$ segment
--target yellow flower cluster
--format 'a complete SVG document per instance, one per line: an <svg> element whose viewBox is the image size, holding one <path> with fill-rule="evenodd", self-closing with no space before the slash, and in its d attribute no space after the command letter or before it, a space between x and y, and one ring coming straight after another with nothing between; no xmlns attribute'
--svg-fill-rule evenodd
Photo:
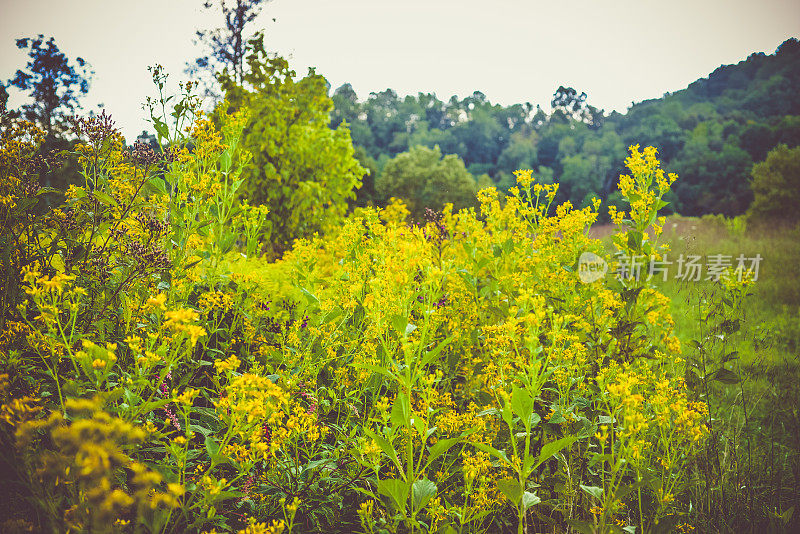
<svg viewBox="0 0 800 534"><path fill-rule="evenodd" d="M214 291L210 292L206 292L201 295L198 300L198 305L200 309L208 311L218 310L225 311L229 310L233 304L232 298L229 294L219 291Z"/></svg>
<svg viewBox="0 0 800 534"><path fill-rule="evenodd" d="M223 375L235 370L238 369L241 364L241 362L236 355L231 355L228 359L224 360L215 360L214 365L218 374Z"/></svg>
<svg viewBox="0 0 800 534"><path fill-rule="evenodd" d="M174 330L176 332L181 332L189 337L191 345L194 346L199 338L206 335L206 330L202 327L198 325L189 323L198 320L199 316L196 311L185 308L181 309L166 311L165 315L166 319L162 327Z"/></svg>
<svg viewBox="0 0 800 534"><path fill-rule="evenodd" d="M254 424L261 425L266 424L273 426L277 424L283 414L283 408L288 404L288 396L284 390L268 378L250 373L246 373L239 376L232 377L226 388L227 395L219 399L216 406L217 412L228 420L231 427L238 429L241 435L248 437Z"/></svg>
<svg viewBox="0 0 800 534"><path fill-rule="evenodd" d="M68 419L59 412L52 412L47 419L31 419L23 422L21 417L15 415L15 444L19 453L25 456L30 456L44 433L56 447L55 453L45 456L33 456L32 460L42 476L64 479L75 486L82 496L81 503L65 511L74 527L80 530L101 530L100 525L108 525L125 513L143 506L153 508L179 506L184 490L180 484L168 484L165 492L161 488L163 479L160 474L126 455L123 450L144 441L147 434L144 430L103 411L98 400L70 399L65 403ZM125 489L120 488L116 474L127 469L132 475Z"/></svg>
<svg viewBox="0 0 800 534"><path fill-rule="evenodd" d="M281 534L286 528L285 524L283 520L273 520L271 524L255 522L251 522L246 528L238 530L236 534Z"/></svg>

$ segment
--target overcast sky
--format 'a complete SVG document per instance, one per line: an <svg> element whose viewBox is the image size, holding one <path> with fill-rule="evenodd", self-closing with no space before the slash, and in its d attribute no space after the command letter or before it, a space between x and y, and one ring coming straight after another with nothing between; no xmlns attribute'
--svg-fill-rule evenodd
<svg viewBox="0 0 800 534"><path fill-rule="evenodd" d="M505 105L528 101L549 110L550 97L560 84L588 93L588 102L596 107L624 112L630 104L683 88L721 65L743 61L751 52L772 53L784 39L800 36L800 0L574 0L567 2L528 0L274 0L267 4L251 29L265 29L267 47L290 58L291 66L302 75L312 65L335 87L349 81L362 100L372 92L392 88L402 95L434 91L444 101L454 94L463 97L479 89L493 102ZM8 80L27 59L16 47L13 39L41 34L54 37L61 50L71 58L82 56L96 72L83 108L94 109L102 102L129 140L148 126L141 106L146 96L155 94L146 66L163 63L176 90L186 62L203 53L193 42L195 30L222 25L220 11L202 9L203 0L0 0L0 80Z"/></svg>

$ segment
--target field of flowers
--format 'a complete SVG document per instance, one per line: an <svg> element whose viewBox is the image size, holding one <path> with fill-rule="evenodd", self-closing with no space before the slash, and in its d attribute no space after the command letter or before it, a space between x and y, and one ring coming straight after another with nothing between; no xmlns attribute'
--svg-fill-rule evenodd
<svg viewBox="0 0 800 534"><path fill-rule="evenodd" d="M248 206L237 194L248 155L239 147L245 115L234 113L175 125L162 152L137 143L129 150L104 115L76 124L83 141L76 154L86 183L69 188L64 204L49 208L36 178L44 162L34 156L42 133L23 121L4 130L0 155L0 222L3 226L0 334L0 415L5 532L570 532L685 532L713 512L712 490L697 490L714 479L705 449L714 425L707 404L709 380L730 378L725 372L704 370L700 384L686 384L690 367L670 313L671 301L644 278L581 280L579 257L590 252L614 265L614 255L660 257L663 219L657 215L676 176L661 170L654 149L631 146L619 187L629 209L611 213L616 228L610 245L588 236L602 206L551 205L558 185L539 185L528 171L517 171L518 186L504 199L492 188L479 192L479 210L429 212L426 223L411 224L401 201L381 210L359 208L326 235L300 241L277 262L258 258L265 208ZM730 271L719 285L721 310L737 308L750 285L746 273ZM702 338L693 352L705 351Z"/></svg>

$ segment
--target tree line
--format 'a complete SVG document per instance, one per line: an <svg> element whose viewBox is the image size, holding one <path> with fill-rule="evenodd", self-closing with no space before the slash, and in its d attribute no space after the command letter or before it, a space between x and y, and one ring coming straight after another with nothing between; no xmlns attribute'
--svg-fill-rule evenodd
<svg viewBox="0 0 800 534"><path fill-rule="evenodd" d="M594 195L613 205L621 199L615 185L628 146L635 144L656 146L665 166L681 176L670 199L670 209L689 216L716 212L731 217L745 212L753 199L750 183L754 164L764 161L769 151L782 144L790 148L800 145L800 96L796 89L800 81L800 42L789 38L772 55L757 52L738 64L721 66L707 77L696 81L683 90L635 104L625 113L605 113L588 103L587 94L570 87L557 87L548 111L528 103L505 106L494 104L480 91L461 99L440 100L433 92L401 97L391 89L372 93L361 101L350 84L345 84L331 92L335 107L331 117L331 126L348 123L360 163L371 171L358 195L359 203L385 203L388 195L413 197L414 191L395 186L396 164L386 166L401 155L409 168L420 163L425 147L459 157L475 184L494 185L503 190L513 185L513 170L532 169L540 182L560 182L559 199L584 207ZM468 181L460 177L457 182L466 188Z"/></svg>

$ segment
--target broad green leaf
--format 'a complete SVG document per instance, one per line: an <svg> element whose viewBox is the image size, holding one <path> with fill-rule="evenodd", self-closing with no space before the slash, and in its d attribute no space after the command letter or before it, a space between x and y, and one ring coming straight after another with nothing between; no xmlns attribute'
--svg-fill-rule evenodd
<svg viewBox="0 0 800 534"><path fill-rule="evenodd" d="M437 491L437 486L431 481L425 478L423 478L414 482L412 486L412 506L414 510L420 510L426 505L428 501L436 495Z"/></svg>
<svg viewBox="0 0 800 534"><path fill-rule="evenodd" d="M738 351L734 351L727 354L723 357L722 362L725 363L735 359L739 358L739 355Z"/></svg>
<svg viewBox="0 0 800 534"><path fill-rule="evenodd" d="M400 473L405 473L399 460L396 452L392 444L380 435L369 429L364 429L365 433L375 441L381 449L393 462L398 469Z"/></svg>
<svg viewBox="0 0 800 534"><path fill-rule="evenodd" d="M527 428L530 424L530 419L533 408L533 400L527 390L514 386L512 391L511 400L511 407L515 414L522 420Z"/></svg>
<svg viewBox="0 0 800 534"><path fill-rule="evenodd" d="M219 452L219 445L215 439L210 435L206 435L204 443L205 444L205 448L209 456L212 461L216 460Z"/></svg>
<svg viewBox="0 0 800 534"><path fill-rule="evenodd" d="M711 378L722 383L729 384L735 384L741 381L740 377L732 371L722 367L713 374Z"/></svg>
<svg viewBox="0 0 800 534"><path fill-rule="evenodd" d="M108 194L104 192L99 190L95 190L92 194L98 200L104 204L115 207L119 204Z"/></svg>
<svg viewBox="0 0 800 534"><path fill-rule="evenodd" d="M214 431L199 425L193 424L189 426L189 431L198 432L202 434L206 437L210 436L213 432Z"/></svg>
<svg viewBox="0 0 800 534"><path fill-rule="evenodd" d="M596 486L592 486L580 485L581 489L582 489L587 493L593 497L599 502L602 498L603 489Z"/></svg>
<svg viewBox="0 0 800 534"><path fill-rule="evenodd" d="M441 352L448 344L452 342L454 338L450 336L438 344L435 348L430 351L426 352L421 361L421 366L424 367L429 364L433 361L439 356Z"/></svg>
<svg viewBox="0 0 800 534"><path fill-rule="evenodd" d="M222 172L227 174L230 170L232 163L232 157L230 149L225 149L220 156L220 169Z"/></svg>
<svg viewBox="0 0 800 534"><path fill-rule="evenodd" d="M508 401L505 401L501 410L501 414L502 418L507 425L511 428L513 427L513 417L512 410Z"/></svg>
<svg viewBox="0 0 800 534"><path fill-rule="evenodd" d="M426 439L427 428L425 422L422 417L411 417L411 421L413 425L421 439Z"/></svg>
<svg viewBox="0 0 800 534"><path fill-rule="evenodd" d="M595 528L593 524L575 519L567 519L567 522L573 529L582 534L593 534L596 532Z"/></svg>
<svg viewBox="0 0 800 534"><path fill-rule="evenodd" d="M315 305L315 306L319 305L319 301L318 297L309 291L304 288L301 287L300 290L306 298L309 305Z"/></svg>
<svg viewBox="0 0 800 534"><path fill-rule="evenodd" d="M378 480L377 485L379 493L388 497L391 499L391 503L396 510L401 511L405 510L405 505L408 492L408 485L404 481L397 479L384 479L382 480Z"/></svg>
<svg viewBox="0 0 800 534"><path fill-rule="evenodd" d="M144 188L146 193L158 193L164 196L168 195L166 188L166 184L162 178L157 176L149 179L146 183Z"/></svg>
<svg viewBox="0 0 800 534"><path fill-rule="evenodd" d="M513 505L518 506L523 493L522 489L518 480L509 478L497 481L497 487L508 499Z"/></svg>
<svg viewBox="0 0 800 534"><path fill-rule="evenodd" d="M506 465L510 465L510 462L505 452L494 448L494 447L481 443L472 443L476 448L490 454L494 456L505 463Z"/></svg>
<svg viewBox="0 0 800 534"><path fill-rule="evenodd" d="M385 376L393 380L397 380L397 377L384 367L363 363L357 363L353 365L358 368L362 368Z"/></svg>
<svg viewBox="0 0 800 534"><path fill-rule="evenodd" d="M425 469L443 454L447 452L450 448L459 442L463 438L457 437L437 441L434 445L429 448L429 454Z"/></svg>
<svg viewBox="0 0 800 534"><path fill-rule="evenodd" d="M609 463L613 461L613 456L610 454L596 454L589 460L588 467L592 467L599 462L609 462Z"/></svg>
<svg viewBox="0 0 800 534"><path fill-rule="evenodd" d="M405 426L409 420L410 416L410 404L408 396L403 392L398 393L391 411L391 420L393 431L397 430L400 426Z"/></svg>
<svg viewBox="0 0 800 534"><path fill-rule="evenodd" d="M534 493L529 492L525 491L522 496L523 508L526 510L532 506L540 503L541 499Z"/></svg>
<svg viewBox="0 0 800 534"><path fill-rule="evenodd" d="M564 448L569 446L577 440L575 436L570 436L548 443L543 446L536 463L533 467L535 469L540 466L543 462L547 460Z"/></svg>
<svg viewBox="0 0 800 534"><path fill-rule="evenodd" d="M153 118L153 125L160 139L169 138L169 132L167 124L157 118Z"/></svg>
<svg viewBox="0 0 800 534"><path fill-rule="evenodd" d="M408 318L404 315L395 315L391 320L392 325L398 334L402 336L407 335L406 330L408 323Z"/></svg>

